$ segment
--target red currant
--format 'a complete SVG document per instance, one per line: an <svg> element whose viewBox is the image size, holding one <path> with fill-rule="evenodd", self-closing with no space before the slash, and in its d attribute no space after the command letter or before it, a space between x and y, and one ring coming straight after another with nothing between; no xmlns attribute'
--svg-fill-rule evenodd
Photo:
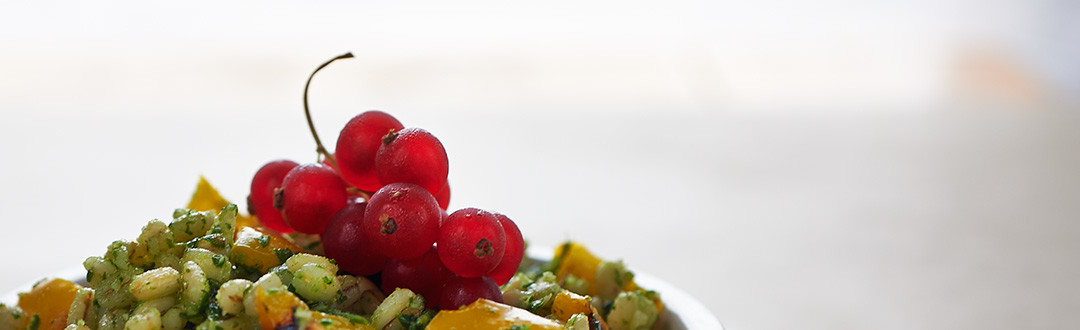
<svg viewBox="0 0 1080 330"><path fill-rule="evenodd" d="M468 305L481 298L503 303L503 296L497 284L489 277L485 276L481 277L469 278L456 276L451 276L446 282L443 287L439 299L439 308L443 310L452 310Z"/></svg>
<svg viewBox="0 0 1080 330"><path fill-rule="evenodd" d="M420 186L409 183L392 183L381 188L371 196L360 228L368 239L372 241L375 249L390 258L401 260L416 259L429 250L439 234L439 224L442 211L433 196Z"/></svg>
<svg viewBox="0 0 1080 330"><path fill-rule="evenodd" d="M375 162L376 154L382 142L382 138L392 130L402 130L403 126L396 118L384 112L378 111L367 111L352 118L340 132L335 149L335 155L342 177L355 187L365 191L375 191L381 187L380 181L375 171Z"/></svg>
<svg viewBox="0 0 1080 330"><path fill-rule="evenodd" d="M447 210L450 199L451 193L450 186L448 182L434 195L439 205L443 210Z"/></svg>
<svg viewBox="0 0 1080 330"><path fill-rule="evenodd" d="M275 160L264 165L257 171L252 181L248 198L248 212L253 215L257 216L261 224L267 228L284 233L289 233L294 231L288 226L283 219L280 211L274 208L273 198L274 190L281 187L283 179L289 171L299 164L290 160Z"/></svg>
<svg viewBox="0 0 1080 330"><path fill-rule="evenodd" d="M505 233L497 218L489 212L474 208L466 208L452 213L448 216L439 231L438 244L439 257L450 271L462 277L478 277L489 274L498 264L502 258L505 251Z"/></svg>
<svg viewBox="0 0 1080 330"><path fill-rule="evenodd" d="M494 214L504 230L506 242L505 251L501 260L494 270L491 271L490 275L495 282L500 285L506 284L513 276L517 271L524 256L524 241L521 232L514 222L504 215L496 213Z"/></svg>
<svg viewBox="0 0 1080 330"><path fill-rule="evenodd" d="M370 241L361 233L360 226L367 203L355 203L346 206L333 215L321 237L326 256L335 260L341 269L355 275L366 276L374 274L382 270L387 258L374 250Z"/></svg>
<svg viewBox="0 0 1080 330"><path fill-rule="evenodd" d="M439 259L435 246L419 258L407 260L388 259L381 274L381 288L384 293L389 294L396 288L407 288L424 297L431 307L435 306L443 284L450 273L443 265Z"/></svg>
<svg viewBox="0 0 1080 330"><path fill-rule="evenodd" d="M274 198L274 206L280 210L286 223L293 229L299 232L309 234L321 234L332 216L347 204L349 196L346 190L346 184L331 168L321 164L304 164L290 170L284 179L281 188L276 190Z"/></svg>
<svg viewBox="0 0 1080 330"><path fill-rule="evenodd" d="M444 148L440 141L427 131L419 128L407 128L400 131L393 131L385 135L375 157L375 167L379 181L387 183L400 182L416 183L434 195L446 184L448 172L448 158Z"/></svg>

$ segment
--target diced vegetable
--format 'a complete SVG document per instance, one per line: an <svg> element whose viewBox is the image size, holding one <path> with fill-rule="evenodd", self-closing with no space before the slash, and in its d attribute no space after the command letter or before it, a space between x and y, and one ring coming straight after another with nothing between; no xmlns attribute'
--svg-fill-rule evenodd
<svg viewBox="0 0 1080 330"><path fill-rule="evenodd" d="M533 330L554 329L562 329L561 325L553 321L521 309L484 299L479 299L475 302L458 310L450 310L442 311L431 320L426 329L431 330L472 329L528 329Z"/></svg>
<svg viewBox="0 0 1080 330"><path fill-rule="evenodd" d="M611 311L607 317L607 322L612 330L647 329L651 329L659 316L659 312L654 301L643 292L622 292L614 299Z"/></svg>
<svg viewBox="0 0 1080 330"><path fill-rule="evenodd" d="M237 236L235 243L229 253L229 258L233 264L253 269L263 274L271 268L281 264L294 254L301 251L299 247L277 234L250 227L240 227Z"/></svg>
<svg viewBox="0 0 1080 330"><path fill-rule="evenodd" d="M278 287L264 286L257 284L255 288L255 310L258 316L259 323L263 329L276 329L280 326L291 324L293 323L293 310L299 308L307 309L308 307L300 298L283 288Z"/></svg>
<svg viewBox="0 0 1080 330"><path fill-rule="evenodd" d="M187 209L199 211L205 211L209 210L214 211L222 209L231 203L224 198L220 194L204 177L200 176L196 189L187 205Z"/></svg>
<svg viewBox="0 0 1080 330"><path fill-rule="evenodd" d="M562 291L555 296L551 309L552 315L561 321L566 322L575 314L590 314L593 312L593 308L589 301L588 297L578 295L569 291Z"/></svg>
<svg viewBox="0 0 1080 330"><path fill-rule="evenodd" d="M78 292L82 287L68 280L51 278L44 280L34 285L31 291L19 295L18 307L24 312L22 317L35 318L39 320L39 329L62 329L66 327L69 309Z"/></svg>
<svg viewBox="0 0 1080 330"><path fill-rule="evenodd" d="M589 284L589 288L592 289L596 274L596 270L602 261L586 249L583 245L573 242L569 242L560 246L556 249L552 264L557 266L555 272L557 280L560 283L566 279L568 275L572 275ZM588 295L595 294L591 289Z"/></svg>

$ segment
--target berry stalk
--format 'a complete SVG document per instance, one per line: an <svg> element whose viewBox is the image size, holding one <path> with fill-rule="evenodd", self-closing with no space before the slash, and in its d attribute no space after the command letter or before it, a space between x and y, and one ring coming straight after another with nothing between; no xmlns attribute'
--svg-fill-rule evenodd
<svg viewBox="0 0 1080 330"><path fill-rule="evenodd" d="M327 159L333 168L337 168L337 163L333 155L328 152L321 142L313 123L308 104L308 91L312 80L315 74L333 62L340 59L345 59L355 57L349 52L331 59L316 68L309 77L305 85L303 97L303 105L307 122L310 130L315 140L317 147L316 151Z"/></svg>

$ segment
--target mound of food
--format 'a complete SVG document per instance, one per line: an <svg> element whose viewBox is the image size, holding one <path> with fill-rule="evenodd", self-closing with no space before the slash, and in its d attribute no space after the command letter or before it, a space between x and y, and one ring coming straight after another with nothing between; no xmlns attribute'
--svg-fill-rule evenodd
<svg viewBox="0 0 1080 330"><path fill-rule="evenodd" d="M553 260L539 261L525 257L525 241L516 223L505 215L473 207L447 212L451 192L447 182L448 158L440 141L427 130L404 127L395 117L380 111L367 111L356 116L342 128L333 154L324 148L311 123L305 88L305 109L319 155L313 163L301 164L288 160L273 160L258 170L252 180L246 215L202 178L187 207L175 210L170 221L151 220L134 241L118 240L109 245L103 255L90 257L83 264L87 272L83 284L56 278L42 280L20 297L17 306L0 305L0 329L584 329L652 329L664 306L656 293L638 287L622 262L602 261L579 244L569 242L557 247ZM348 53L323 64L315 72L337 59L352 57Z"/></svg>

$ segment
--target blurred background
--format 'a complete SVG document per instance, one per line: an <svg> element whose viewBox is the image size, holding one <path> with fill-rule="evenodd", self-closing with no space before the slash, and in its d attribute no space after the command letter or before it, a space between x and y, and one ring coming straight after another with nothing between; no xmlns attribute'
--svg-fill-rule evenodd
<svg viewBox="0 0 1080 330"><path fill-rule="evenodd" d="M254 171L273 158L315 161L314 145L304 121L300 94L310 71L329 58L351 50L356 58L335 63L315 77L310 96L314 120L324 142L332 145L345 121L362 111L376 108L392 113L407 126L426 128L440 138L450 154L451 209L474 206L505 213L518 222L531 245L552 246L566 239L582 241L604 258L621 258L633 268L663 278L698 298L728 329L1062 329L1080 324L1080 174L1080 117L1080 3L1065 0L827 1L551 1L524 3L467 0L399 3L340 1L187 1L175 3L136 1L9 1L0 3L0 252L0 293L77 266L116 239L133 239L148 219L169 217L173 208L183 206L202 174L232 200L244 201Z"/></svg>

